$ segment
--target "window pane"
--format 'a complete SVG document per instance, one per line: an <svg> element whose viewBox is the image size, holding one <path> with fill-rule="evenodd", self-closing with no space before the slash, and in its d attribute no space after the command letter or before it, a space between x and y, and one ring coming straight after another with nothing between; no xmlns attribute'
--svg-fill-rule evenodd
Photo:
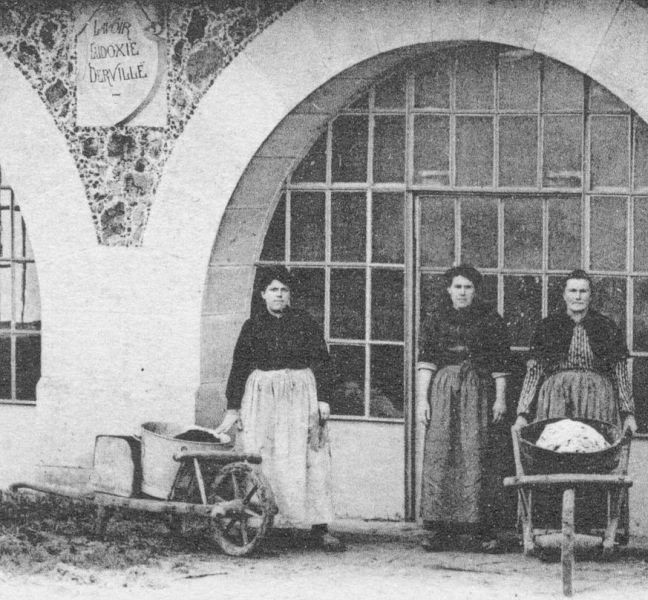
<svg viewBox="0 0 648 600"><path fill-rule="evenodd" d="M0 399L12 399L11 383L12 379L11 358L11 337L0 337Z"/></svg>
<svg viewBox="0 0 648 600"><path fill-rule="evenodd" d="M26 230L25 225L23 220L23 246L21 250L21 256L30 260L34 260L34 256L29 237Z"/></svg>
<svg viewBox="0 0 648 600"><path fill-rule="evenodd" d="M628 146L630 121L628 117L592 117L590 123L591 151L591 184L592 188L601 187L627 187L629 183L629 150Z"/></svg>
<svg viewBox="0 0 648 600"><path fill-rule="evenodd" d="M500 118L499 139L500 151L499 180L499 186L535 186L537 178L537 117L505 117Z"/></svg>
<svg viewBox="0 0 648 600"><path fill-rule="evenodd" d="M0 208L0 258L10 259L12 255L11 242L11 212L10 207L3 204Z"/></svg>
<svg viewBox="0 0 648 600"><path fill-rule="evenodd" d="M478 267L497 267L497 240L498 224L497 203L496 199L463 199L461 206L461 233L462 237L461 250L461 262L473 264Z"/></svg>
<svg viewBox="0 0 648 600"><path fill-rule="evenodd" d="M417 108L428 108L445 109L449 108L450 74L449 69L452 65L451 58L447 55L441 53L437 56L427 59L424 70L415 74L414 106Z"/></svg>
<svg viewBox="0 0 648 600"><path fill-rule="evenodd" d="M384 194L374 193L372 211L372 263L404 263L404 202L403 195L396 193Z"/></svg>
<svg viewBox="0 0 648 600"><path fill-rule="evenodd" d="M285 257L285 195L283 194L276 208L265 236L263 248L260 257L261 260L268 261L283 261Z"/></svg>
<svg viewBox="0 0 648 600"><path fill-rule="evenodd" d="M542 267L542 206L541 201L533 199L506 200L504 207L504 243L505 267L515 269L538 269Z"/></svg>
<svg viewBox="0 0 648 600"><path fill-rule="evenodd" d="M0 264L0 327L6 328L10 327L12 316L11 283L12 281L10 264Z"/></svg>
<svg viewBox="0 0 648 600"><path fill-rule="evenodd" d="M334 193L331 198L331 257L332 261L364 262L366 251L366 198L365 193Z"/></svg>
<svg viewBox="0 0 648 600"><path fill-rule="evenodd" d="M456 174L458 186L492 186L493 164L493 119L489 117L456 117Z"/></svg>
<svg viewBox="0 0 648 600"><path fill-rule="evenodd" d="M549 315L550 314L555 311L565 311L566 307L563 298L564 285L565 279L564 275L559 276L550 276L548 279L548 301L547 306Z"/></svg>
<svg viewBox="0 0 648 600"><path fill-rule="evenodd" d="M504 276L504 317L509 329L512 345L517 346L528 346L534 327L541 317L541 308L542 288L540 276Z"/></svg>
<svg viewBox="0 0 648 600"><path fill-rule="evenodd" d="M368 116L341 116L336 119L333 124L332 155L332 181L355 181L362 182L366 181L367 162L368 126Z"/></svg>
<svg viewBox="0 0 648 600"><path fill-rule="evenodd" d="M543 82L543 111L583 111L583 76L572 68L551 59L545 59Z"/></svg>
<svg viewBox="0 0 648 600"><path fill-rule="evenodd" d="M589 80L589 108L590 112L597 112L601 113L610 112L629 112L628 106L605 88L593 80Z"/></svg>
<svg viewBox="0 0 648 600"><path fill-rule="evenodd" d="M375 118L373 157L373 177L375 182L404 182L405 149L405 116L385 116Z"/></svg>
<svg viewBox="0 0 648 600"><path fill-rule="evenodd" d="M334 338L365 339L365 269L331 269L330 296L331 313L330 318L330 336Z"/></svg>
<svg viewBox="0 0 648 600"><path fill-rule="evenodd" d="M317 322L322 329L324 326L324 305L325 283L325 274L323 269L295 268L290 271L294 279L294 283L291 295L291 302L292 306L307 311Z"/></svg>
<svg viewBox="0 0 648 600"><path fill-rule="evenodd" d="M495 308L497 307L498 295L498 286L497 275L491 274L484 274L483 276L481 285L479 291L479 299Z"/></svg>
<svg viewBox="0 0 648 600"><path fill-rule="evenodd" d="M495 56L493 50L487 47L480 47L471 47L458 50L457 54L458 58L456 77L456 95L457 109L493 109L494 89L493 83Z"/></svg>
<svg viewBox="0 0 648 600"><path fill-rule="evenodd" d="M295 170L291 178L293 183L306 182L324 182L326 178L326 158L327 132L324 131Z"/></svg>
<svg viewBox="0 0 648 600"><path fill-rule="evenodd" d="M582 116L545 116L544 120L543 141L543 186L548 187L566 187L573 188L582 186Z"/></svg>
<svg viewBox="0 0 648 600"><path fill-rule="evenodd" d="M538 104L539 76L539 57L529 51L516 49L501 51L499 58L499 108L505 110L537 110Z"/></svg>
<svg viewBox="0 0 648 600"><path fill-rule="evenodd" d="M617 325L625 332L626 302L626 282L624 278L602 277L593 277L594 291L591 304L592 308L614 320Z"/></svg>
<svg viewBox="0 0 648 600"><path fill-rule="evenodd" d="M369 94L367 91L348 107L353 110L360 110L364 111L368 110L369 106Z"/></svg>
<svg viewBox="0 0 648 600"><path fill-rule="evenodd" d="M16 399L21 400L35 400L36 396L36 385L40 377L40 372L41 340L40 336L19 336L16 340Z"/></svg>
<svg viewBox="0 0 648 600"><path fill-rule="evenodd" d="M372 283L372 295L371 312L372 316L371 339L376 340L403 341L403 330L404 310L403 271L375 269L371 271Z"/></svg>
<svg viewBox="0 0 648 600"><path fill-rule="evenodd" d="M364 404L365 368L365 351L363 346L351 346L331 345L330 350L332 377L334 382L333 387L333 392L330 399L331 403L331 413L341 415L352 415L363 416L365 412Z"/></svg>
<svg viewBox="0 0 648 600"><path fill-rule="evenodd" d="M448 294L444 277L439 274L421 273L420 278L420 288L419 292L420 300L420 311L419 318L421 326L426 319L427 316L435 312L442 303L447 302Z"/></svg>
<svg viewBox="0 0 648 600"><path fill-rule="evenodd" d="M429 266L442 267L453 264L455 259L454 246L454 229L455 225L454 206L454 200L447 198L420 197L420 220L419 243L420 262L421 266Z"/></svg>
<svg viewBox="0 0 648 600"><path fill-rule="evenodd" d="M16 208L13 217L14 247L14 257L19 258L24 257L26 248L25 247L25 241L24 236L26 232L25 229L25 225L20 210Z"/></svg>
<svg viewBox="0 0 648 600"><path fill-rule="evenodd" d="M290 251L291 261L320 261L324 259L325 209L325 198L323 193L307 192L294 192L291 194Z"/></svg>
<svg viewBox="0 0 648 600"><path fill-rule="evenodd" d="M648 126L644 121L635 116L634 123L634 185L635 189L644 189L648 188Z"/></svg>
<svg viewBox="0 0 648 600"><path fill-rule="evenodd" d="M424 115L416 115L414 121L414 182L424 184L446 186L450 184L449 175L449 117Z"/></svg>
<svg viewBox="0 0 648 600"><path fill-rule="evenodd" d="M377 85L375 89L375 108L382 109L404 109L405 105L405 79L403 75L398 75L388 80Z"/></svg>
<svg viewBox="0 0 648 600"><path fill-rule="evenodd" d="M592 197L591 202L590 235L591 268L598 270L618 270L625 269L626 263L626 198L610 197Z"/></svg>
<svg viewBox="0 0 648 600"><path fill-rule="evenodd" d="M636 278L634 281L634 304L633 327L633 341L634 351L648 351L648 278Z"/></svg>
<svg viewBox="0 0 648 600"><path fill-rule="evenodd" d="M371 355L371 362L370 417L399 418L403 416L403 399L404 395L403 384L403 348L399 346L388 346L372 345L370 349Z"/></svg>
<svg viewBox="0 0 648 600"><path fill-rule="evenodd" d="M648 271L648 235L645 234L648 232L648 198L635 198L634 203L634 270Z"/></svg>
<svg viewBox="0 0 648 600"><path fill-rule="evenodd" d="M633 376L633 390L635 398L636 416L640 432L646 432L648 429L648 358L638 357L633 358L633 366L632 370Z"/></svg>
<svg viewBox="0 0 648 600"><path fill-rule="evenodd" d="M32 263L15 264L15 289L16 311L16 327L24 329L40 329L41 314L39 284L35 264Z"/></svg>
<svg viewBox="0 0 648 600"><path fill-rule="evenodd" d="M581 262L581 200L574 198L559 198L548 200L549 214L549 243L548 252L550 269L568 269L572 270L580 266Z"/></svg>

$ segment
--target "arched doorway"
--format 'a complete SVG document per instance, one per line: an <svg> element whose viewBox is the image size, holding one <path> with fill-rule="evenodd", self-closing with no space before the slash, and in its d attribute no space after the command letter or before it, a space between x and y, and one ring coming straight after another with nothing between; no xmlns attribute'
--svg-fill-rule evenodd
<svg viewBox="0 0 648 600"><path fill-rule="evenodd" d="M158 248L195 266L193 280L182 270L191 290L204 285L200 329L201 385L196 407L200 421L216 422L224 406L223 392L236 335L248 313L254 264L260 256L264 236L278 199L282 181L314 141L318 130L349 101L350 96L402 59L404 53L456 45L464 40L485 40L533 50L569 65L600 82L644 117L648 114L642 89L648 89L644 75L636 70L636 58L648 52L645 36L646 11L634 3L601 2L596 12L560 3L539 4L529 1L501 4L412 2L405 12L395 3L341 3L334 5L304 0L251 43L224 71L204 97L167 164L146 234L145 247ZM366 503L343 515L392 517L402 513L402 477L373 487ZM339 477L353 483L359 471L379 480L376 463L397 463L401 476L404 456L381 452L385 444L395 449L403 440L379 437L387 434L376 419L370 424L378 430L372 456L351 470L345 463ZM350 444L344 451L367 455L366 447ZM388 505L375 503L392 494Z"/></svg>
<svg viewBox="0 0 648 600"><path fill-rule="evenodd" d="M648 243L641 234L648 218L648 127L631 109L598 83L566 65L530 51L490 44L465 44L401 62L392 73L366 89L334 117L284 183L279 201L266 234L258 264L288 264L300 283L295 298L322 324L338 377L333 413L370 444L367 423L404 427L406 514L414 516L414 428L410 420L417 331L422 317L444 291L441 273L452 264L469 261L485 273L484 294L506 318L515 349L522 358L534 323L559 304L561 277L576 267L591 271L597 287L596 308L615 319L625 332L633 357L636 390L648 376ZM508 401L514 411L517 389L514 381ZM638 398L639 415L645 428L644 403Z"/></svg>

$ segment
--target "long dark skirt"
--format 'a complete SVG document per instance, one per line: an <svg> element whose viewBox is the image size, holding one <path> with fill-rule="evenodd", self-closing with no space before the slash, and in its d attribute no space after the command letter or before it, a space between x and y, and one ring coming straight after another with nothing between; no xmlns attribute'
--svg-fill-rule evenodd
<svg viewBox="0 0 648 600"><path fill-rule="evenodd" d="M491 377L481 377L472 369L462 369L458 366L448 366L440 369L433 381L430 396L431 420L426 432L422 472L421 515L427 526L471 530L486 529L489 514L488 505L492 496L494 483L489 466L488 432L489 418L489 400L493 394L494 385Z"/></svg>
<svg viewBox="0 0 648 600"><path fill-rule="evenodd" d="M556 373L547 378L541 387L538 397L538 404L535 421L551 418L573 417L594 419L620 425L620 417L615 393L612 383L609 378L593 371L577 370L565 370Z"/></svg>
<svg viewBox="0 0 648 600"><path fill-rule="evenodd" d="M564 370L551 375L542 385L538 395L538 405L535 422L551 418L586 418L600 420L620 426L621 422L614 388L610 379L593 371L579 370ZM579 531L586 532L605 528L607 523L608 497L607 492L600 490L579 490L576 497L576 526ZM561 507L562 503L560 494L550 490L537 490L534 495L534 525L539 528L561 528Z"/></svg>

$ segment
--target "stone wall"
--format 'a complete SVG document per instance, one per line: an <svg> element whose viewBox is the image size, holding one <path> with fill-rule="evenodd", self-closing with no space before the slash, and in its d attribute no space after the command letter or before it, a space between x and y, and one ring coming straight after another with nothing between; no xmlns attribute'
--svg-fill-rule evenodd
<svg viewBox="0 0 648 600"><path fill-rule="evenodd" d="M34 87L66 139L82 179L99 243L106 245L140 245L159 179L166 160L200 100L217 76L252 39L293 5L298 0L172 0L156 7L167 23L167 92L168 114L166 127L76 127L75 38L82 9L98 7L99 2L33 0L24 2L0 2L0 47Z"/></svg>

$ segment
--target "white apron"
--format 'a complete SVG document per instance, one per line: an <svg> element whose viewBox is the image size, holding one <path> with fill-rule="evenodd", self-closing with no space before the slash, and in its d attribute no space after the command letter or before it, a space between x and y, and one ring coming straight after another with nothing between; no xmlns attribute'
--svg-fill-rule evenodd
<svg viewBox="0 0 648 600"><path fill-rule="evenodd" d="M280 526L306 526L329 523L334 519L331 489L331 455L327 424L320 425L315 377L310 369L270 371L255 370L249 375L241 406L240 415L243 428L238 437L238 447L245 452L259 453L262 457L261 469L270 482L279 512L275 521Z"/></svg>

